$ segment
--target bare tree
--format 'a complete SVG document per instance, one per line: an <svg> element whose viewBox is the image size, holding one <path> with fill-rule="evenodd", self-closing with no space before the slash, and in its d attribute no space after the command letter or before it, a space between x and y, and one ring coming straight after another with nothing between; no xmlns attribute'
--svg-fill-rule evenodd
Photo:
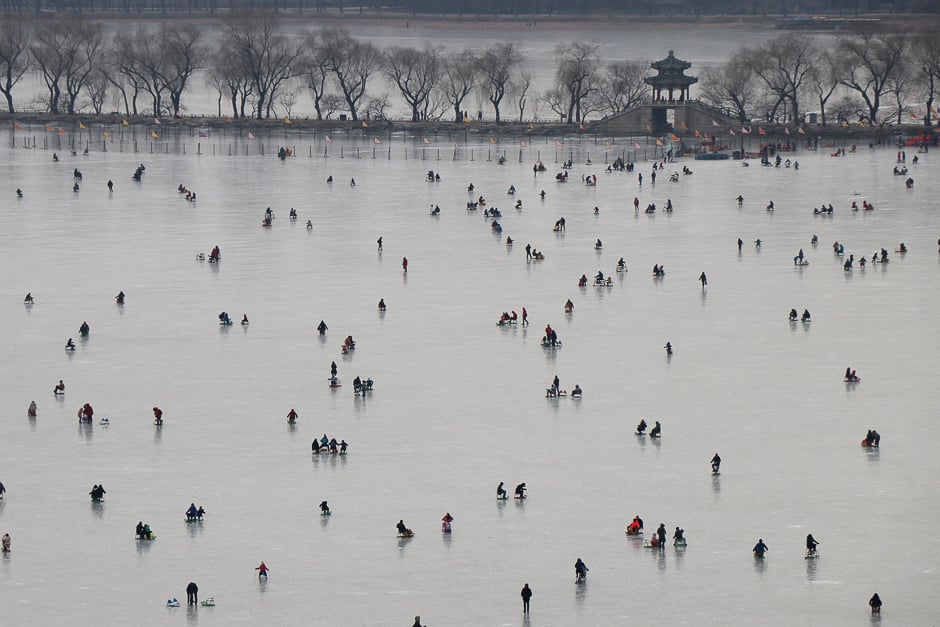
<svg viewBox="0 0 940 627"><path fill-rule="evenodd" d="M231 104L234 119L246 117L246 105L252 93L252 81L242 71L242 67L238 59L229 54L228 47L224 43L222 47L216 54L210 64L208 79L218 90L222 99L222 92Z"/></svg>
<svg viewBox="0 0 940 627"><path fill-rule="evenodd" d="M707 68L702 74L702 95L704 100L720 107L732 110L740 122L745 123L749 119L748 112L749 108L757 98L759 93L745 50L738 50L725 65L715 68Z"/></svg>
<svg viewBox="0 0 940 627"><path fill-rule="evenodd" d="M163 69L164 62L163 58L164 52L160 39L156 34L141 26L135 34L125 33L118 33L114 38L114 45L121 64L121 72L126 75L131 76L138 87L150 94L152 101L152 114L156 117L160 116L163 108L162 99L166 87Z"/></svg>
<svg viewBox="0 0 940 627"><path fill-rule="evenodd" d="M922 88L925 99L926 111L924 118L924 124L928 127L932 125L931 117L932 117L934 97L940 87L940 34L934 32L918 36L913 47L920 75L923 81Z"/></svg>
<svg viewBox="0 0 940 627"><path fill-rule="evenodd" d="M86 84L85 91L89 101L88 103L92 108L96 115L101 115L105 103L107 99L110 82L109 77L100 69L94 71Z"/></svg>
<svg viewBox="0 0 940 627"><path fill-rule="evenodd" d="M225 50L235 58L242 71L252 86L252 94L255 99L255 114L258 119L271 116L275 99L280 86L292 76L293 66L300 55L300 48L294 45L280 32L273 12L235 13L223 21L223 37Z"/></svg>
<svg viewBox="0 0 940 627"><path fill-rule="evenodd" d="M381 52L370 43L361 42L353 38L345 28L325 28L320 34L328 69L333 73L346 101L352 120L359 120L358 111L360 103L365 95L368 80L381 64Z"/></svg>
<svg viewBox="0 0 940 627"><path fill-rule="evenodd" d="M515 71L522 64L524 57L520 50L512 43L497 43L483 52L478 60L478 65L482 78L481 91L494 108L496 122L500 123L500 106Z"/></svg>
<svg viewBox="0 0 940 627"><path fill-rule="evenodd" d="M49 112L58 115L62 94L62 80L71 61L71 53L75 51L76 43L70 20L58 18L42 24L37 28L30 43L30 51L39 68L49 93L47 104Z"/></svg>
<svg viewBox="0 0 940 627"><path fill-rule="evenodd" d="M820 124L826 125L826 110L827 104L833 94L840 84L840 79L837 62L828 51L820 50L813 64L813 68L808 78L808 82L819 106L820 114Z"/></svg>
<svg viewBox="0 0 940 627"><path fill-rule="evenodd" d="M14 87L29 68L29 51L28 44L30 36L30 30L29 23L20 16L12 14L3 14L0 18L0 75L0 91L6 99L9 113L15 113L12 91Z"/></svg>
<svg viewBox="0 0 940 627"><path fill-rule="evenodd" d="M549 109L562 119L567 115L567 105L566 96L557 86L546 91L541 97L541 101L547 105Z"/></svg>
<svg viewBox="0 0 940 627"><path fill-rule="evenodd" d="M164 50L163 81L169 96L173 115L179 117L181 110L181 98L189 80L197 70L202 68L205 62L206 50L200 43L201 37L201 29L193 25L171 25L163 24L160 30L160 40Z"/></svg>
<svg viewBox="0 0 940 627"><path fill-rule="evenodd" d="M842 38L837 47L838 53L843 60L841 84L858 93L868 109L868 120L873 124L878 124L878 112L881 105L881 100L888 88L889 81L894 73L898 72L909 44L908 38L901 34L885 34L862 31L854 35Z"/></svg>
<svg viewBox="0 0 940 627"><path fill-rule="evenodd" d="M366 101L364 109L367 119L378 120L386 120L387 116L386 112L389 106L389 98L388 94L384 94L379 97L371 98Z"/></svg>
<svg viewBox="0 0 940 627"><path fill-rule="evenodd" d="M817 47L814 39L803 34L787 33L774 38L755 50L748 53L753 73L777 99L777 105L773 106L774 115L778 105L789 102L793 120L799 120L800 114L799 97L817 56Z"/></svg>
<svg viewBox="0 0 940 627"><path fill-rule="evenodd" d="M292 116L292 111L298 100L298 93L293 89L288 86L280 91L278 97L278 103L285 108L285 117L289 120Z"/></svg>
<svg viewBox="0 0 940 627"><path fill-rule="evenodd" d="M298 72L302 77L305 85L310 91L313 98L314 107L318 120L324 120L322 101L327 94L327 87L330 74L328 60L325 53L325 49L319 32L305 32L304 39L305 54L298 61Z"/></svg>
<svg viewBox="0 0 940 627"><path fill-rule="evenodd" d="M137 99L142 89L142 83L135 67L136 63L133 50L133 42L130 37L119 34L112 39L111 47L105 52L103 61L100 68L112 86L118 91L120 99L123 103L125 113L129 115L138 115Z"/></svg>
<svg viewBox="0 0 940 627"><path fill-rule="evenodd" d="M648 98L649 92L649 87L644 81L648 73L649 63L642 61L618 61L608 65L605 73L600 80L597 95L603 110L611 114L616 114L636 106Z"/></svg>
<svg viewBox="0 0 940 627"><path fill-rule="evenodd" d="M439 81L442 73L442 48L426 44L422 50L410 47L392 46L385 51L383 64L385 72L389 78L398 88L411 111L411 121L416 122L426 118L430 102L431 93Z"/></svg>
<svg viewBox="0 0 940 627"><path fill-rule="evenodd" d="M345 104L344 98L338 94L328 93L322 97L320 104L323 111L323 119L331 119L332 115L344 108Z"/></svg>
<svg viewBox="0 0 940 627"><path fill-rule="evenodd" d="M443 61L443 68L442 79L439 87L454 110L456 122L461 122L463 118L462 102L474 90L479 78L479 59L474 51L467 49L461 52L448 54Z"/></svg>
<svg viewBox="0 0 940 627"><path fill-rule="evenodd" d="M889 116L882 118L882 124L894 123L903 124L903 114L905 110L904 100L911 90L916 76L916 70L914 66L907 64L901 64L895 72L891 73L886 83L885 96L891 96L893 110Z"/></svg>
<svg viewBox="0 0 940 627"><path fill-rule="evenodd" d="M72 44L68 49L71 57L70 62L66 64L64 76L66 92L66 106L68 114L76 114L75 104L90 78L99 66L101 60L103 48L103 39L102 28L100 24L80 19L71 27L73 32Z"/></svg>
<svg viewBox="0 0 940 627"><path fill-rule="evenodd" d="M555 48L556 68L556 74L555 79L557 87L565 93L568 101L566 114L568 123L583 122L582 104L589 95L597 89L596 77L599 67L599 61L597 55L598 44L575 42L568 44L560 44Z"/></svg>
<svg viewBox="0 0 940 627"><path fill-rule="evenodd" d="M515 99L519 114L518 122L522 123L524 119L524 114L527 102L528 93L532 83L532 74L526 71L521 71L518 80L513 81L511 91Z"/></svg>

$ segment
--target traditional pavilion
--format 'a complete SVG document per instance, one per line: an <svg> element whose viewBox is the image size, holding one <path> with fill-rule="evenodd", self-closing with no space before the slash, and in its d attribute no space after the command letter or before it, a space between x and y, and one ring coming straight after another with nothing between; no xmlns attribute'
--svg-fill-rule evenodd
<svg viewBox="0 0 940 627"><path fill-rule="evenodd" d="M685 75L685 71L691 67L691 63L676 58L673 51L669 50L667 58L650 64L659 73L655 76L645 78L644 82L652 87L653 102L666 100L670 102L677 101L684 102L689 99L689 87L698 81L697 77ZM668 94L668 98L664 98L664 94ZM678 98L673 97L678 93Z"/></svg>

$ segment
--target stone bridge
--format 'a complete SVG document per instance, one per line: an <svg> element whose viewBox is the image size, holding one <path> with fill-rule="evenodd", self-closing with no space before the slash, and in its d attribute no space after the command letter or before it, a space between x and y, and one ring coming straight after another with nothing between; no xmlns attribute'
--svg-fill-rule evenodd
<svg viewBox="0 0 940 627"><path fill-rule="evenodd" d="M726 133L728 129L738 127L740 123L731 112L698 100L658 100L642 104L620 113L586 125L587 130L597 133L623 136L632 135L659 135L667 133L693 133L696 129L704 135L721 132ZM669 120L670 111L672 115L672 124ZM689 131L682 127L683 122Z"/></svg>

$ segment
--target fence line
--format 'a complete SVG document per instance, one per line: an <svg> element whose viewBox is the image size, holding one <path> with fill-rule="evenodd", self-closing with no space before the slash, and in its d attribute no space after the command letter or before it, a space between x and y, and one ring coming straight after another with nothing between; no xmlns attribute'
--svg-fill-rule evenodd
<svg viewBox="0 0 940 627"><path fill-rule="evenodd" d="M338 150L332 146L333 141L321 140L308 133L310 141L305 151L295 143L289 146L241 133L221 133L221 138L204 137L204 132L188 127L189 133L180 133L180 127L169 127L175 129L176 140L146 134L138 140L138 129L112 133L110 137L93 137L90 130L54 133L44 129L41 135L21 130L12 131L11 148L34 149L88 153L97 152L172 154L203 156L264 156L278 153L282 148L290 152L283 158L296 158L305 152L307 158L361 159L365 156L375 160L382 157L389 161L399 158L406 160L442 161L441 147L428 140L412 138L389 132L389 143L383 151L379 147L383 142L374 135L371 152L358 145L350 146L350 139L339 140ZM518 163L543 161L543 147L554 141L554 150L544 150L551 163L558 164L565 160L591 165L592 154L603 158L602 165L609 165L619 157L625 162L641 162L664 159L671 144L657 146L653 137L636 137L621 140L624 144L597 136L589 139L583 135L561 142L548 137L529 137L517 142L515 133L504 136L476 137L464 144L453 142L452 161L508 162L511 150L517 150ZM738 136L716 136L718 144L728 146L728 150L757 152L763 144L786 144L792 141L797 149L814 139L804 137ZM843 147L853 142L852 137L826 140L826 146ZM685 147L694 149L702 144L696 138L688 137L690 143ZM502 140L513 137L511 144Z"/></svg>

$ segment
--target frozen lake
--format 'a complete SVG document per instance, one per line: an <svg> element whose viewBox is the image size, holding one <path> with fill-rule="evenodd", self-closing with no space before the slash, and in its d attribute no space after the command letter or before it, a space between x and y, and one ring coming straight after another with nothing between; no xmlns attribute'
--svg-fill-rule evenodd
<svg viewBox="0 0 940 627"><path fill-rule="evenodd" d="M541 152L549 172L533 176L536 149L502 145L513 157L503 167L482 158L431 160L310 158L304 145L296 158L100 152L53 161L51 151L12 149L9 134L0 137L0 245L3 365L0 404L5 410L0 533L11 533L13 552L0 558L0 596L7 625L55 624L410 625L417 613L429 625L929 625L938 621L938 543L936 373L940 218L933 205L940 192L933 150L910 167L914 189L893 174L895 149L862 147L842 158L800 150L799 169L689 160L669 165L652 185L648 161L631 173L606 173L596 148L575 149L571 183L555 183L560 166ZM648 534L660 524L686 529L688 549L648 550L623 530L635 513L645 520ZM836 239L857 259L886 247L891 263L845 272L831 245ZM480 211L467 212L469 182L503 214L498 237ZM325 434L351 443L347 457L311 456L310 441ZM543 393L557 373L565 389L581 384L584 399L545 399ZM529 500L496 502L498 482L528 484ZM497 328L499 313L526 307L531 327ZM191 580L218 606L186 609L185 586ZM577 287L579 276L600 270L614 278L611 288ZM663 423L660 441L633 435L639 419ZM538 344L545 324L554 326L565 346L549 351ZM191 501L207 509L206 522L187 525L182 514ZM364 399L353 396L351 380L373 377L376 391ZM97 410L94 426L78 426L75 411L87 401ZM530 617L524 619L518 590L528 581L534 592ZM574 585L573 563L581 556L591 569L586 585ZM820 560L803 560L806 533L820 540ZM883 435L882 449L862 449L859 442L872 427ZM877 590L886 604L882 617L871 619L866 601ZM158 540L134 542L137 521L150 522ZM216 316L223 310L252 324L220 328ZM345 386L331 391L325 382L334 359ZM195 260L218 243L224 260L218 265ZM788 323L789 309L812 311L812 324ZM676 211L646 215L641 208L669 199ZM765 561L755 561L750 549L762 537L771 549ZM103 504L91 504L87 492L98 482L108 490ZM526 242L545 252L545 261L526 263ZM399 518L416 531L414 539L396 540ZM721 476L712 476L708 462L717 450L724 460ZM695 172L671 184L667 175L684 164ZM439 532L445 511L455 516L453 535ZM268 205L277 215L272 229L258 226ZM351 333L359 346L342 356L339 343ZM264 559L271 580L260 585L254 569ZM819 203L834 204L832 218L812 215ZM847 386L841 377L849 365L863 382ZM165 411L162 430L151 425L154 405ZM801 247L811 264L798 269L791 260ZM181 183L198 193L194 204L176 192ZM129 179L140 161L148 168L140 184ZM68 386L63 400L51 394L59 378ZM317 504L328 499L333 516L321 519ZM71 191L76 166L84 175L79 193ZM872 212L848 210L865 199L876 205ZM568 230L556 235L551 226L564 215ZM653 264L666 266L662 281L650 277ZM441 183L424 182L428 168L440 172ZM61 349L71 335L79 346L71 355ZM301 416L295 428L285 422L291 407ZM163 607L171 596L184 600L179 610ZM86 341L77 336L82 320L92 328ZM322 318L330 327L324 339L314 330ZM38 418L25 416L31 399L38 403ZM630 272L613 272L622 255ZM596 173L596 188L579 182Z"/></svg>

